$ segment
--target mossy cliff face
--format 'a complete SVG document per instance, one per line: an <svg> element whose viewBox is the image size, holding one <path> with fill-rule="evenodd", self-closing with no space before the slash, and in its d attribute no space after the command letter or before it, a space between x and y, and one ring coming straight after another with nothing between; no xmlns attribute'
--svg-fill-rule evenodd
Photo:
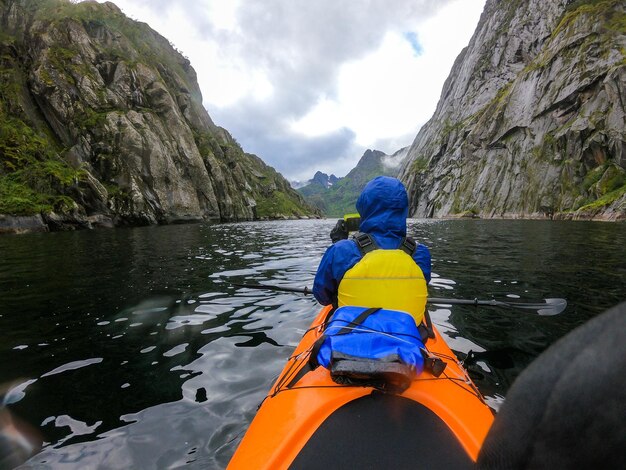
<svg viewBox="0 0 626 470"><path fill-rule="evenodd" d="M445 84L435 114L417 135L401 174L410 194L412 216L421 217L440 217L469 214L485 217L548 217L617 220L626 218L626 16L624 1L619 0L582 1L562 0L488 0L476 31L468 47L460 53Z"/></svg>
<svg viewBox="0 0 626 470"><path fill-rule="evenodd" d="M90 2L76 4L63 0L0 0L0 213L25 216L41 214L51 228L71 228L75 226L166 223L202 220L229 221L271 217L294 217L312 214L312 210L278 173L255 156L245 153L227 131L215 125L204 108L195 73L188 60L176 51L169 42L146 25L127 19L114 4Z"/></svg>

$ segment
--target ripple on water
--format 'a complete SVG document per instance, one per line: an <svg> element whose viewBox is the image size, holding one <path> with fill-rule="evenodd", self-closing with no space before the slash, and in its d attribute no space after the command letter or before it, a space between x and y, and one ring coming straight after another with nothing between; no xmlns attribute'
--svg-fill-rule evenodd
<svg viewBox="0 0 626 470"><path fill-rule="evenodd" d="M234 287L231 283L270 283L309 288L335 220L315 220L214 225L169 226L0 238L0 290L3 294L0 311L2 381L14 384L3 400L30 422L38 423L49 444L29 463L38 468L173 468L192 460L200 468L224 468L257 408L320 307L311 297ZM547 297L567 297L570 305L563 316L539 317L502 309L430 305L431 317L451 346L461 357L470 352L489 352L510 348L513 367L503 368L481 359L470 372L490 406L497 409L512 381L533 358L565 333L623 298L626 287L626 250L618 225L527 221L413 221L409 223L408 233L430 247L434 261L430 295L437 297L535 300ZM592 266L584 259L602 259Z"/></svg>
<svg viewBox="0 0 626 470"><path fill-rule="evenodd" d="M189 345L188 343L184 343L179 345L178 345L163 353L163 356L168 357L170 357L183 353Z"/></svg>
<svg viewBox="0 0 626 470"><path fill-rule="evenodd" d="M90 359L75 361L71 362L58 367L48 372L41 375L41 379L42 378L62 373L68 371L79 369L94 364L98 364L102 362L104 358L92 358Z"/></svg>
<svg viewBox="0 0 626 470"><path fill-rule="evenodd" d="M165 327L166 330L171 330L187 326L197 326L202 325L207 322L215 319L218 315L208 314L194 314L192 315L182 315L171 317Z"/></svg>
<svg viewBox="0 0 626 470"><path fill-rule="evenodd" d="M102 423L102 421L98 421L91 425L66 415L62 415L55 417L50 417L43 421L42 426L46 426L52 424L58 428L68 427L70 431L68 435L58 441L54 447L58 448L65 442L74 437L93 434Z"/></svg>
<svg viewBox="0 0 626 470"><path fill-rule="evenodd" d="M207 314L211 317L211 319L225 313L232 312L233 310L232 306L227 304L220 304L216 302L212 302L208 303L203 303L195 308L193 312ZM203 315L197 315L200 317Z"/></svg>

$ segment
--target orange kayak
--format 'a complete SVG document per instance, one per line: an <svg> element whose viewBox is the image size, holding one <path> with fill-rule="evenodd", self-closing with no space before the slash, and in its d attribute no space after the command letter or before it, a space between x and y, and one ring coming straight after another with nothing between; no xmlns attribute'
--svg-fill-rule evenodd
<svg viewBox="0 0 626 470"><path fill-rule="evenodd" d="M331 378L328 369L319 367L302 375L297 373L308 363L311 347L323 333L330 310L329 306L322 309L306 333L262 404L229 464L228 469L343 468L471 468L493 420L492 412L460 363L434 327L435 337L427 340L426 347L430 354L446 362L445 371L437 378L426 370L413 379L408 389L399 394L383 393L371 387L336 384Z"/></svg>

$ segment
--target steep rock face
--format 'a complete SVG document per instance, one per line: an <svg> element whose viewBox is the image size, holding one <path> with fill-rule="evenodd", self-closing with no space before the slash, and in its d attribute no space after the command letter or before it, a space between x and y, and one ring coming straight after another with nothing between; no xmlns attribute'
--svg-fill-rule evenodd
<svg viewBox="0 0 626 470"><path fill-rule="evenodd" d="M622 0L581 1L563 0L488 0L478 26L467 48L460 53L443 88L440 101L433 117L420 131L411 147L400 176L410 192L411 215L418 217L440 217L456 214L471 214L486 217L540 217L589 218L613 220L626 218L626 27L625 6Z"/></svg>
<svg viewBox="0 0 626 470"><path fill-rule="evenodd" d="M0 15L3 81L12 81L13 86L0 89L1 113L31 129L60 155L74 173L74 181L56 184L52 189L65 195L64 204L52 204L51 209L76 216L102 214L113 219L116 224L169 223L199 220L230 221L270 217L303 216L314 212L277 172L256 157L245 153L227 131L215 125L204 108L195 73L188 60L175 50L167 40L145 25L126 18L114 4L90 2L75 4L61 0L0 0ZM0 175L16 176L10 172L20 165L4 156ZM16 212L34 212L31 206ZM34 161L41 162L43 157L37 156Z"/></svg>

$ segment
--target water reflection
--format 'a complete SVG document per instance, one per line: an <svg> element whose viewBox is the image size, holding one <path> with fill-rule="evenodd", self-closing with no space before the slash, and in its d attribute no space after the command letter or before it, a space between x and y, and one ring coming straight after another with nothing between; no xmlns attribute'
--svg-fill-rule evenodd
<svg viewBox="0 0 626 470"><path fill-rule="evenodd" d="M328 235L334 220L153 227L89 232L42 234L0 238L0 382L14 382L3 403L43 434L47 447L29 462L36 466L140 468L176 466L190 462L200 467L224 467L272 382L319 308L313 299L296 294L273 293L234 287L230 282L271 283L310 288L316 267L329 241ZM566 297L570 305L563 315L548 318L512 310L432 306L430 315L452 347L462 357L472 352L466 363L490 405L497 409L512 381L531 360L563 334L624 298L626 274L623 225L611 224L520 221L411 221L408 232L432 249L434 271L429 293L436 297L520 299L536 300L546 297Z"/></svg>

